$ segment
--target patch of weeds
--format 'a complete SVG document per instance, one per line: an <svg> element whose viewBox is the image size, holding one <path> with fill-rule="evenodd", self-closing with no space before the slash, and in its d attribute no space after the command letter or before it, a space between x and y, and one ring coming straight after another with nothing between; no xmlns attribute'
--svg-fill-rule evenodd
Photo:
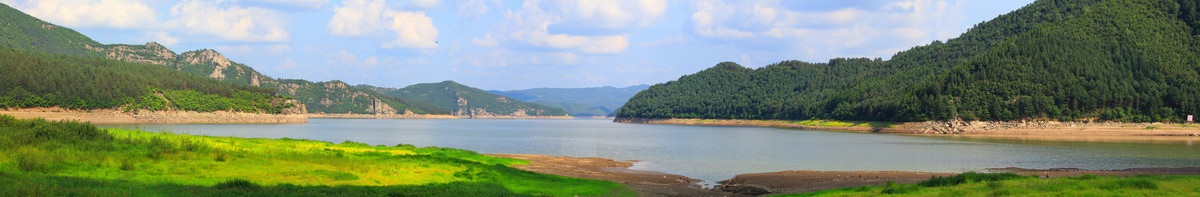
<svg viewBox="0 0 1200 197"><path fill-rule="evenodd" d="M1108 190L1131 189L1144 189L1151 190L1160 188L1158 184L1150 180L1143 178L1128 178L1124 179L1121 179L1109 182L1109 183L1101 185L1100 188Z"/></svg>
<svg viewBox="0 0 1200 197"><path fill-rule="evenodd" d="M34 151L30 150L21 150L14 154L12 158L17 164L18 169L27 172L42 172L44 173L48 171L48 166L43 160L42 155Z"/></svg>
<svg viewBox="0 0 1200 197"><path fill-rule="evenodd" d="M1033 178L1029 176L1024 176L1013 173L985 173L967 172L959 175L946 177L934 177L916 184L925 187L931 187L952 186L970 182L989 181L1012 180Z"/></svg>
<svg viewBox="0 0 1200 197"><path fill-rule="evenodd" d="M211 187L215 189L231 190L252 191L260 189L262 186L258 185L246 180L240 179L235 179L219 183Z"/></svg>
<svg viewBox="0 0 1200 197"><path fill-rule="evenodd" d="M888 181L885 186L883 190L880 192L883 194L905 194L920 190L920 187L919 187L915 185L900 185L896 184L892 181Z"/></svg>
<svg viewBox="0 0 1200 197"><path fill-rule="evenodd" d="M227 153L223 152L218 152L214 158L214 161L219 162L225 162L227 161L229 156Z"/></svg>
<svg viewBox="0 0 1200 197"><path fill-rule="evenodd" d="M125 159L123 160L122 160L119 166L119 169L123 171L130 171L134 170L134 165L131 159Z"/></svg>
<svg viewBox="0 0 1200 197"><path fill-rule="evenodd" d="M321 170L315 170L310 173L331 179L339 181L346 181L357 180L361 178L354 174L350 173L337 171Z"/></svg>
<svg viewBox="0 0 1200 197"><path fill-rule="evenodd" d="M1149 126L1144 129L1151 130L1158 129L1158 127L1154 126Z"/></svg>

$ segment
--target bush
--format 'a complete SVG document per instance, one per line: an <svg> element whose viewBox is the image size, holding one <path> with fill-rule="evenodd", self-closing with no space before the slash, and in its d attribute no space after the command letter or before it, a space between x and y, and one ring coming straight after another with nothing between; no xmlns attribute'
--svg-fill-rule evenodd
<svg viewBox="0 0 1200 197"><path fill-rule="evenodd" d="M233 190L248 191L252 191L260 189L262 186L258 185L246 180L240 179L235 179L227 181L218 183L211 187L214 189Z"/></svg>
<svg viewBox="0 0 1200 197"><path fill-rule="evenodd" d="M968 172L959 175L947 177L933 177L928 180L916 184L925 187L931 187L952 186L970 182L988 181L1011 180L1032 178L1034 177L1024 176L1012 173L993 173L995 174L984 173Z"/></svg>
<svg viewBox="0 0 1200 197"><path fill-rule="evenodd" d="M27 172L41 172L45 173L48 167L42 159L42 155L34 151L28 150L22 150L14 154L12 159L17 163L17 167L21 170Z"/></svg>

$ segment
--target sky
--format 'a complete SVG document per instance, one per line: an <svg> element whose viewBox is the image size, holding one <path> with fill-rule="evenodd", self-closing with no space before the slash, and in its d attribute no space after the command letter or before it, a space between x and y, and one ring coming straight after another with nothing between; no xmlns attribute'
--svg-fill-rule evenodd
<svg viewBox="0 0 1200 197"><path fill-rule="evenodd" d="M960 35L974 25L1028 5L1034 0L773 0L742 1L724 0L431 0L390 1L380 0L0 0L5 4L47 21L76 30L104 44L139 44L158 42L178 53L202 49L215 49L230 59L250 66L269 77L317 81L340 80L348 83L393 87L450 80L487 90L512 90L545 87L569 88L611 86L619 87L667 82L729 60L753 69L789 59L821 63L837 57L880 57L886 59L903 50Z"/></svg>

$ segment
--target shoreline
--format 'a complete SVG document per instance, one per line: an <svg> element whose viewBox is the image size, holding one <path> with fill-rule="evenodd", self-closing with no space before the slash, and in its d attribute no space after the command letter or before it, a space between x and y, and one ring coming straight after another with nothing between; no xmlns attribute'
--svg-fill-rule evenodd
<svg viewBox="0 0 1200 197"><path fill-rule="evenodd" d="M611 181L623 184L643 196L750 196L801 193L840 188L879 185L883 185L890 181L900 184L909 184L921 182L935 176L953 176L961 173L948 173L897 171L817 171L801 170L740 174L722 181L712 188L703 188L696 184L699 180L680 175L652 171L630 170L633 161L618 161L609 159L517 154L484 154L488 156L528 160L531 164L512 166L519 169L538 173L580 178ZM987 171L1000 173L1009 172L1028 176L1033 174L1043 178L1071 177L1089 174L1103 176L1127 177L1138 175L1200 175L1200 167L1170 168L1133 168L1117 170L1090 170L1070 168L1040 169L1009 168L992 168Z"/></svg>
<svg viewBox="0 0 1200 197"><path fill-rule="evenodd" d="M934 121L899 123L855 122L848 123L836 122L845 126L817 125L812 121L699 119L660 119L618 118L613 121L619 123L718 126L740 126L781 128L826 131L869 133L881 133L906 135L979 138L994 139L1061 141L1163 143L1191 143L1200 142L1200 124L1158 123L1096 123L1039 121L1017 122L970 121Z"/></svg>
<svg viewBox="0 0 1200 197"><path fill-rule="evenodd" d="M110 109L84 110L70 110L59 108L27 108L25 109L8 109L0 110L0 114L12 116L21 119L27 119L38 118L53 121L68 120L102 125L115 124L300 124L307 123L307 116L303 114L271 114L236 112L219 111L213 112L178 111L151 111L141 110L134 112L126 112Z"/></svg>

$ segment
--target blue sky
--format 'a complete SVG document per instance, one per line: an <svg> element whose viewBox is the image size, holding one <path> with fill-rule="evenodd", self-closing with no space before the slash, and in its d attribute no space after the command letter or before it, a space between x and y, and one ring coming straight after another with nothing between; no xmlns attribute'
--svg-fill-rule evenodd
<svg viewBox="0 0 1200 197"><path fill-rule="evenodd" d="M423 0L401 1L365 0L0 0L33 16L80 31L102 43L142 44L154 40L179 53L199 49L216 49L231 59L248 65L268 76L316 81L341 80L353 84L368 84L390 87L451 80L488 90L507 90L546 87L571 87L622 86L662 83L712 66L721 61L733 61L752 68L786 60L821 62L838 57L890 57L894 53L931 42L955 37L971 26L1027 5L1033 0L772 0L750 1L710 0L523 0Z"/></svg>

